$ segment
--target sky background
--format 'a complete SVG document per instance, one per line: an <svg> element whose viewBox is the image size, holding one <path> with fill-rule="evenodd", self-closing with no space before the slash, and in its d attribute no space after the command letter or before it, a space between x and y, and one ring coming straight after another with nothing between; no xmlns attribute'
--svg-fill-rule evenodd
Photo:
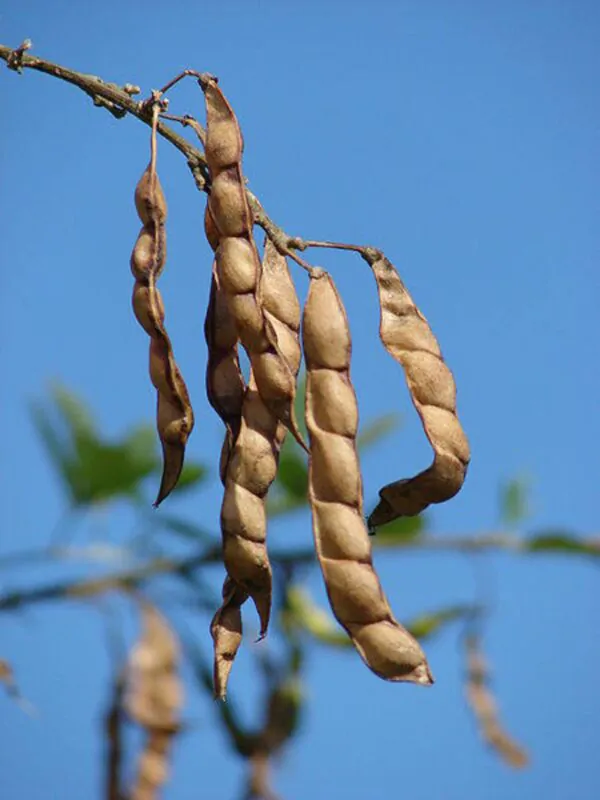
<svg viewBox="0 0 600 800"><path fill-rule="evenodd" d="M0 8L0 42L15 46L30 36L38 56L120 83L139 83L146 95L186 66L216 73L239 118L246 142L245 173L270 214L291 234L377 245L393 260L437 335L458 383L460 415L471 441L473 458L466 486L457 498L429 515L439 535L490 531L498 526L498 486L515 475L528 475L533 489L529 529L563 525L583 535L598 535L598 306L600 111L598 105L600 5L592 2L221 2L22 2ZM117 121L77 90L36 72L19 76L1 68L0 241L1 426L0 555L45 545L67 502L32 426L27 405L56 377L88 400L105 434L118 437L132 424L153 418L154 398L147 374L147 341L131 313L129 256L139 229L132 192L148 158L148 129L132 119ZM308 703L303 729L276 769L276 785L284 798L532 798L588 800L599 787L598 567L577 559L496 557L485 559L486 584L495 602L485 639L504 722L532 754L531 769L515 775L482 746L463 701L462 663L454 631L445 633L427 647L437 684L429 691L379 682L355 656L315 647L308 663ZM0 696L0 795L8 800L99 798L102 773L100 723L110 676L105 617L93 606L57 604L1 617L0 654L13 664L23 691L40 711L34 720ZM197 415L189 456L214 465L210 485L201 493L174 498L170 508L216 531L220 500L215 464L222 428L205 401L203 324L211 260L202 229L203 205L181 155L164 143L159 149L159 171L169 204L167 268L161 279L167 322ZM397 367L377 342L377 294L368 269L357 256L314 251L311 259L332 271L346 303L354 339L353 371L363 420L399 410L405 425L363 460L367 507L383 483L421 469L431 457ZM236 798L242 771L217 731L212 706L194 697L185 713L193 729L178 742L167 800ZM474 598L473 570L463 558L402 554L377 560L391 603L400 617ZM132 516L120 506L85 520L74 532L75 543L124 542L131 534ZM250 711L256 692L250 660L243 654L232 675L232 691ZM192 80L171 92L171 112L203 115L202 96ZM272 540L279 545L311 542L308 516L273 526ZM48 568L0 570L0 592L49 578ZM194 624L199 642L209 650L205 617ZM316 574L309 584L320 601L325 599ZM295 274L302 296L308 282L300 269Z"/></svg>

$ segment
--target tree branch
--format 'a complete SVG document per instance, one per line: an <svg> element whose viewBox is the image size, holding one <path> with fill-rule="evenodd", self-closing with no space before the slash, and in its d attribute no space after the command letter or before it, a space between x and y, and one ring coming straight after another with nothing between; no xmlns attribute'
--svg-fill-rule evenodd
<svg viewBox="0 0 600 800"><path fill-rule="evenodd" d="M182 576L208 565L220 564L222 560L221 546L217 545L190 556L176 558L158 557L131 569L98 578L54 583L28 590L17 590L0 595L0 612L12 611L27 605L49 601L72 599L85 599L113 591L129 591L160 575ZM468 554L490 552L506 552L518 555L546 555L558 552L565 555L570 553L595 557L600 556L600 541L597 536L578 539L572 537L565 546L534 546L544 535L519 537L506 532L491 532L476 536L452 537L442 535L409 537L403 538L383 532L373 540L376 550L409 550L450 554ZM295 550L275 551L270 555L271 562L280 567L300 567L315 564L315 554L313 548Z"/></svg>
<svg viewBox="0 0 600 800"><path fill-rule="evenodd" d="M105 108L118 118L130 114L151 127L152 117L148 105L141 101L135 100L127 90L128 86L122 87L114 83L106 82L96 76L79 72L40 58L21 53L16 65L10 63L14 53L19 51L0 44L0 58L7 62L7 66L20 72L21 68L38 71L67 82L79 88L92 98L94 104ZM182 152L185 157L199 189L203 190L209 179L205 158L201 151L159 119L157 132Z"/></svg>

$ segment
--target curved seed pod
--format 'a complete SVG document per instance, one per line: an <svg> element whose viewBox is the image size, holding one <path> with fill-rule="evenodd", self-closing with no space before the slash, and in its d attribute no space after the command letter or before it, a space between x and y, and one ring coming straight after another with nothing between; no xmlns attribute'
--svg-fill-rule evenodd
<svg viewBox="0 0 600 800"><path fill-rule="evenodd" d="M211 623L210 629L214 645L214 661L213 676L214 694L217 699L224 699L226 695L228 679L235 658L241 644L243 631L242 624L241 607L248 598L248 594L234 584L231 578L227 577L224 582L222 593L223 599L223 604L217 611Z"/></svg>
<svg viewBox="0 0 600 800"><path fill-rule="evenodd" d="M344 308L331 278L327 273L314 271L311 281L303 319L303 342L307 371L306 398L306 419L311 448L309 467L309 498L312 510L315 545L332 609L339 623L345 628L366 665L381 678L392 681L405 681L426 685L433 682L424 653L415 638L395 620L373 567L370 541L363 519L362 483L355 443L358 419L356 398L350 379L351 340Z"/></svg>
<svg viewBox="0 0 600 800"><path fill-rule="evenodd" d="M174 488L182 471L187 440L194 424L193 412L185 383L175 361L171 343L164 326L164 307L156 282L164 267L166 256L166 236L165 231L166 203L156 172L156 152L155 131L153 127L151 160L135 190L135 205L143 225L133 250L130 261L131 271L136 280L133 291L132 303L135 316L150 338L150 374L152 382L157 390L157 427L163 451L163 472L159 491L154 505L158 506Z"/></svg>
<svg viewBox="0 0 600 800"><path fill-rule="evenodd" d="M276 475L278 454L283 438L280 430L285 430L265 405L256 388L256 383L252 373L242 410L242 418L239 432L227 465L224 496L221 511L221 524L224 563L228 574L236 585L245 591L254 600L260 620L260 637L266 635L270 614L272 582L272 574L266 547L266 517L265 500L267 492Z"/></svg>
<svg viewBox="0 0 600 800"><path fill-rule="evenodd" d="M294 412L295 380L285 359L279 349L276 332L264 313L258 295L261 265L253 235L253 219L246 195L241 163L243 147L243 140L235 114L212 76L204 74L199 80L205 95L207 119L205 149L206 157L212 181L205 220L206 235L213 247L218 243L215 256L220 286L225 295L240 340L249 357L259 393L265 404L292 433L302 447L306 449L297 425Z"/></svg>
<svg viewBox="0 0 600 800"><path fill-rule="evenodd" d="M230 457L227 437L221 464L226 466L222 521L225 562L228 574L223 587L223 603L210 624L215 653L214 670L215 695L220 698L225 697L229 674L242 639L241 607L250 594L253 598L261 621L261 637L266 634L270 614L272 577L266 550L266 524L265 501L268 490L275 477L280 449L286 434L286 429L264 404L256 389L256 383L252 380L243 404L239 425L231 429L238 432L228 438L236 442L234 451ZM300 366L301 352L299 341L300 307L286 261L267 239L265 246L260 287L260 296L282 352L295 379Z"/></svg>
<svg viewBox="0 0 600 800"><path fill-rule="evenodd" d="M430 467L412 478L399 480L384 486L380 491L380 502L369 517L369 527L374 528L399 517L419 514L431 504L444 502L458 493L464 483L470 458L469 443L457 417L456 404L456 388L453 376L443 360L439 346L425 318L418 309L392 264L382 255L366 258L372 269L377 285L381 310L380 325L380 337L386 349L405 371L408 388L428 439L434 451L434 461Z"/></svg>
<svg viewBox="0 0 600 800"><path fill-rule="evenodd" d="M299 336L301 310L294 284L289 271L286 258L279 253L273 243L266 236L265 240L259 294L265 317L275 332L278 348L288 364L294 377L298 374L301 361L301 350Z"/></svg>
<svg viewBox="0 0 600 800"><path fill-rule="evenodd" d="M232 447L239 432L241 421L241 412L246 386L240 367L237 348L237 333L230 314L226 299L220 289L216 272L214 268L209 301L204 328L208 351L208 358L206 376L206 383L208 399L211 405L226 426L226 435L221 455L220 466L221 481L224 481L227 462Z"/></svg>
<svg viewBox="0 0 600 800"><path fill-rule="evenodd" d="M168 761L173 739L179 728L180 713L183 697L183 688L178 673L178 664L180 659L179 644L168 623L152 605L142 602L141 607L144 629L140 639L133 649L129 665L128 688L125 701L128 714L146 731L146 742L138 763L136 780L130 795L135 800L148 800L155 798L168 777Z"/></svg>

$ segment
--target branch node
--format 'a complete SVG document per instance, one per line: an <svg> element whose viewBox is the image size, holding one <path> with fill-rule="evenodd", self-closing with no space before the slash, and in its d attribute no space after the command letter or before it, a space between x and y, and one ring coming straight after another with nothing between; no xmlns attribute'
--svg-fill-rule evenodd
<svg viewBox="0 0 600 800"><path fill-rule="evenodd" d="M141 89L139 86L129 83L125 83L122 88L124 92L130 96L134 96L141 93Z"/></svg>
<svg viewBox="0 0 600 800"><path fill-rule="evenodd" d="M28 38L23 41L19 47L12 51L7 60L7 67L21 74L23 67L23 54L32 47L32 40Z"/></svg>

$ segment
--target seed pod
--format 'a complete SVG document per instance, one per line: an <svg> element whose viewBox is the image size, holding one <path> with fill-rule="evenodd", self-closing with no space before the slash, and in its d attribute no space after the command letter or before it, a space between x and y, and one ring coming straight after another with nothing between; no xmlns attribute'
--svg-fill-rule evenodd
<svg viewBox="0 0 600 800"><path fill-rule="evenodd" d="M213 674L214 694L217 699L224 699L226 695L228 679L235 658L241 644L243 631L242 624L241 607L248 597L247 593L237 587L228 576L224 583L222 592L223 603L214 616L210 628L214 646L214 665Z"/></svg>
<svg viewBox="0 0 600 800"><path fill-rule="evenodd" d="M231 455L226 441L220 466L226 466L225 476L221 472L225 487L221 518L225 563L228 575L223 586L223 603L213 619L211 626L215 652L214 672L215 696L224 698L231 666L241 642L242 630L241 607L249 595L253 597L261 622L261 637L266 634L270 613L272 576L266 548L266 494L276 475L279 454L287 430L270 411L256 390L253 374L244 400L238 426L232 425L233 433L228 440L236 443ZM259 293L287 364L295 379L300 366L301 354L299 341L300 307L286 261L270 242L266 240Z"/></svg>
<svg viewBox="0 0 600 800"><path fill-rule="evenodd" d="M357 404L350 378L351 339L344 308L331 278L327 273L314 271L303 316L303 342L307 371L306 398L306 419L311 448L309 467L309 498L312 510L315 545L333 613L346 630L364 662L379 677L392 681L405 681L426 685L433 682L424 653L415 638L395 620L373 567L370 541L363 519L362 482L356 448Z"/></svg>
<svg viewBox="0 0 600 800"><path fill-rule="evenodd" d="M143 226L133 250L130 263L132 273L136 280L133 291L132 305L137 320L151 338L150 349L150 374L152 382L157 390L157 427L163 451L163 473L157 498L154 505L158 506L174 488L182 471L187 440L194 424L193 412L185 383L175 361L171 343L164 325L164 307L156 282L164 267L166 256L166 236L165 232L166 204L156 171L156 131L153 125L151 160L136 188L135 205Z"/></svg>
<svg viewBox="0 0 600 800"><path fill-rule="evenodd" d="M384 486L380 491L380 502L369 517L369 525L372 529L399 517L419 514L431 504L444 502L456 495L464 483L470 458L469 443L457 417L456 404L456 388L453 376L443 360L439 346L425 318L418 309L392 264L380 254L366 258L372 269L377 285L381 310L380 325L380 337L386 349L405 371L408 388L428 439L434 451L434 461L430 467L412 478L399 480Z"/></svg>
<svg viewBox="0 0 600 800"><path fill-rule="evenodd" d="M233 446L240 430L242 410L246 387L240 368L237 350L237 335L231 319L225 298L219 288L216 272L213 266L213 276L209 304L205 322L205 335L208 347L208 358L206 378L207 392L209 401L226 426L226 432L220 459L220 480L225 484L227 467ZM229 674L242 640L242 624L241 607L249 596L226 575L222 591L223 603L214 616L210 628L214 646L214 662L213 677L215 698L225 698Z"/></svg>
<svg viewBox="0 0 600 800"><path fill-rule="evenodd" d="M230 451L238 435L241 422L241 412L246 386L240 367L237 346L237 334L224 295L220 289L214 267L208 308L205 321L205 336L208 348L208 358L206 376L207 395L211 405L226 426L226 434L221 456L220 471L222 481L224 481L226 466Z"/></svg>
<svg viewBox="0 0 600 800"><path fill-rule="evenodd" d="M216 268L220 286L227 299L228 306L240 340L249 357L258 392L266 406L292 433L302 447L306 449L295 420L294 405L296 382L284 356L279 349L276 331L265 314L258 296L261 265L253 235L253 217L247 199L242 170L243 141L237 118L212 75L202 75L199 81L205 95L207 116L205 152L212 183L205 219L205 229L210 244L215 250Z"/></svg>
<svg viewBox="0 0 600 800"><path fill-rule="evenodd" d="M294 378L297 376L301 361L301 349L299 340L300 320L301 311L295 288L287 264L286 258L279 253L272 242L266 236L265 240L259 294L265 317L275 334L279 350L289 366Z"/></svg>
<svg viewBox="0 0 600 800"><path fill-rule="evenodd" d="M142 602L141 607L144 629L140 639L133 649L128 670L128 684L125 704L128 714L146 731L146 739L143 751L138 762L136 779L131 791L131 797L135 800L150 800L156 796L168 777L168 761L173 739L179 728L180 713L183 697L183 687L177 671L180 657L178 641L167 622L154 607Z"/></svg>

